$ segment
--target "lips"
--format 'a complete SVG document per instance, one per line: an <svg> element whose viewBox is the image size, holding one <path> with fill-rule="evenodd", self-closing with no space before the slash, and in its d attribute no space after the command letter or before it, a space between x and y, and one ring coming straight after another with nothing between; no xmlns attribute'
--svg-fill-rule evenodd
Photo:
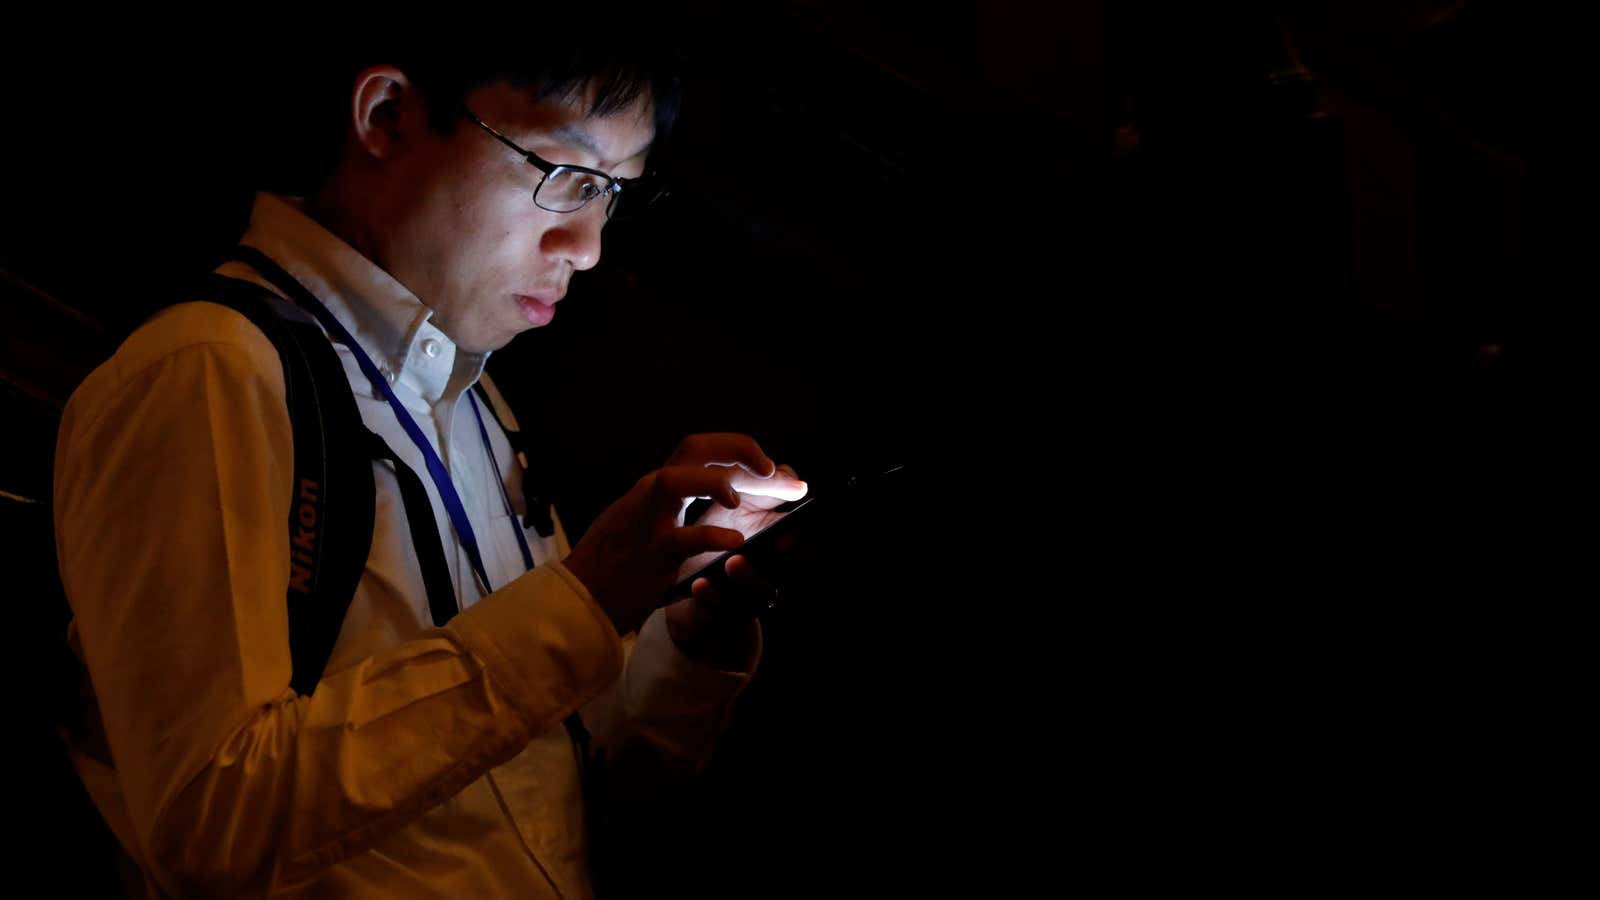
<svg viewBox="0 0 1600 900"><path fill-rule="evenodd" d="M515 295L514 299L523 315L532 325L539 326L547 324L552 320L554 313L554 305L561 299L562 293L548 292L534 295Z"/></svg>

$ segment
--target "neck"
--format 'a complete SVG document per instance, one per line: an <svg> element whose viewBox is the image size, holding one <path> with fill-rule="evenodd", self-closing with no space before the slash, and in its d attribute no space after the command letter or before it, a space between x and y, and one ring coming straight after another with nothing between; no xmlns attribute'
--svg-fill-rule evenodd
<svg viewBox="0 0 1600 900"><path fill-rule="evenodd" d="M378 266L383 267L373 231L367 224L369 218L358 203L353 201L364 193L348 186L348 179L334 178L330 179L307 199L305 211L308 216Z"/></svg>

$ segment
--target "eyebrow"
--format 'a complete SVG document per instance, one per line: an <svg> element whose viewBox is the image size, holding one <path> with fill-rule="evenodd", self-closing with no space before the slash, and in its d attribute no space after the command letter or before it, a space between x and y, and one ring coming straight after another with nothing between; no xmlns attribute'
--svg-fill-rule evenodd
<svg viewBox="0 0 1600 900"><path fill-rule="evenodd" d="M653 144L653 138L635 152L615 162L601 158L602 152L594 138L587 130L576 124L569 123L551 132L551 137L577 146L599 161L602 168L611 168L620 163L643 155L648 152Z"/></svg>

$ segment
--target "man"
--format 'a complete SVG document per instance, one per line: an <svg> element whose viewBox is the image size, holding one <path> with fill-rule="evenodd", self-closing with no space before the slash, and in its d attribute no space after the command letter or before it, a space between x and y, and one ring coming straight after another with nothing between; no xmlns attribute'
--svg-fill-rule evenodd
<svg viewBox="0 0 1600 900"><path fill-rule="evenodd" d="M376 513L371 552L321 679L310 694L292 690L286 603L294 446L280 358L266 336L240 313L213 303L179 303L151 319L78 389L62 418L56 469L57 540L63 579L75 615L71 636L91 683L100 735L74 748L77 769L153 895L306 896L581 897L592 893L580 779L584 743L562 724L577 711L596 748L648 747L682 769L702 762L759 655L759 631L746 611L771 590L743 559L729 560L733 599L698 581L691 598L654 610L696 555L727 550L806 487L745 435L696 435L605 512L572 548L557 518L549 535L522 526L521 465L494 417L469 394L489 355L520 332L550 323L574 273L597 265L606 218L627 202L676 103L671 74L608 33L545 55L521 39L474 41L468 64L388 61L363 67L348 87L338 162L307 199L260 194L242 243L267 257L257 266L232 261L218 271L287 294L302 286L326 313L359 413L426 488L460 614L436 623L394 465L375 462ZM683 509L696 496L718 502L699 524L683 526Z"/></svg>

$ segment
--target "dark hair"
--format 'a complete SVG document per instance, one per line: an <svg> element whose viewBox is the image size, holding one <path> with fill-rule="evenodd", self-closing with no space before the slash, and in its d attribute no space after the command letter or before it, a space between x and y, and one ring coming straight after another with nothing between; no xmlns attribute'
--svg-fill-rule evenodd
<svg viewBox="0 0 1600 900"><path fill-rule="evenodd" d="M431 126L444 134L463 124L458 109L473 89L501 81L527 91L536 101L554 97L577 101L592 87L595 93L586 115L601 117L621 112L643 97L652 103L657 147L671 133L681 106L681 44L676 35L678 19L656 5L590 22L581 14L499 12L491 23L479 20L468 30L431 20L420 25L364 31L345 40L337 62L327 66L312 104L315 140L302 159L306 170L293 186L304 190L329 177L338 161L349 124L349 96L356 76L370 65L393 64L408 76L427 102ZM557 38L541 37L552 28L563 29Z"/></svg>

